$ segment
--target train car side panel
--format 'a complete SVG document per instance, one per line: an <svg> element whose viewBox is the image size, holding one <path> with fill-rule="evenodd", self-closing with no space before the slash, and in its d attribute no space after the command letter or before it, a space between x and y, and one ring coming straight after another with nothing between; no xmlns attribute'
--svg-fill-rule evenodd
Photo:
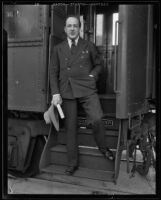
<svg viewBox="0 0 161 200"><path fill-rule="evenodd" d="M121 5L119 11L120 14L119 23L120 21L119 28L120 33L119 38L118 65L117 78L117 98L116 107L117 111L116 116L119 118L128 118L129 115L135 115L139 111L145 108L146 89L146 85L147 55L147 45L148 35L147 37L148 29L148 5Z"/></svg>
<svg viewBox="0 0 161 200"><path fill-rule="evenodd" d="M46 108L46 93L47 75L46 70L47 66L48 46L48 33L47 35L48 28L48 17L47 6L27 5L14 5L16 6L8 7L5 11L5 27L9 34L8 47L9 60L8 67L8 109L13 110L30 111L43 112ZM10 23L13 27L11 28Z"/></svg>

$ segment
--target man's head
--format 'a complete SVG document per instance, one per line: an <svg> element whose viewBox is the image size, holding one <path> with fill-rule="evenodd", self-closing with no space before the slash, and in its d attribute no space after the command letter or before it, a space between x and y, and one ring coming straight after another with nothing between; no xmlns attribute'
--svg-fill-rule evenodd
<svg viewBox="0 0 161 200"><path fill-rule="evenodd" d="M66 18L65 25L65 29L64 27L65 33L66 33L68 38L72 39L76 39L78 37L80 30L81 25L80 21L78 17L73 15L74 16L69 16Z"/></svg>

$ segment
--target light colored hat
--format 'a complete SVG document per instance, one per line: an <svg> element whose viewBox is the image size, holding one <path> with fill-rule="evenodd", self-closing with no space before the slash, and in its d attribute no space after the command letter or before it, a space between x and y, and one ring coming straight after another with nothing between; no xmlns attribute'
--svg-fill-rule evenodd
<svg viewBox="0 0 161 200"><path fill-rule="evenodd" d="M58 112L55 106L51 105L48 110L44 113L44 119L47 125L48 124L53 123L54 126L57 131L59 131L59 121Z"/></svg>

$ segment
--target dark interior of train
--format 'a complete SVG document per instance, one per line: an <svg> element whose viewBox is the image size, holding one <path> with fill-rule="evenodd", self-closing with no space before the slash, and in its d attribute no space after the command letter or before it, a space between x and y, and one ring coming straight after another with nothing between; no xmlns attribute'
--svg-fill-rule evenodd
<svg viewBox="0 0 161 200"><path fill-rule="evenodd" d="M118 5L98 6L91 6L87 5L83 6L83 5L79 6L73 5L75 6L68 6L66 11L66 15L71 15L75 14L80 16L81 26L80 36L86 40L93 42L96 46L101 58L103 68L97 81L97 86L98 92L103 109L104 115L115 115L116 111L116 99L114 89L114 69L115 57L114 55L115 47L117 51L118 39L118 29L116 33L115 27L115 23L118 19ZM51 18L53 22L51 26L51 35L53 35L52 41L53 45L58 43L62 41L66 36L62 32L64 28L60 18L64 18L62 12L63 8L54 7L56 8L51 8L55 11L51 13ZM85 117L85 113L80 105L78 105L78 112L80 117ZM60 39L60 32L62 36ZM60 31L56 28L59 27ZM54 36L57 35L57 37Z"/></svg>
<svg viewBox="0 0 161 200"><path fill-rule="evenodd" d="M80 16L83 16L84 22L84 33L83 37L93 42L96 46L101 58L102 62L103 69L101 73L97 82L97 88L101 103L103 107L104 114L114 114L116 105L115 103L114 80L114 52L115 44L117 49L117 37L115 42L115 23L118 19L118 7L117 5L113 6L96 6L93 10L87 7L81 7L80 12ZM79 115L83 115L82 109L79 109ZM106 106L107 101L110 106Z"/></svg>
<svg viewBox="0 0 161 200"><path fill-rule="evenodd" d="M113 54L114 56L115 34L115 21L118 20L118 6L97 6L90 10L90 7L85 6L81 6L80 11L80 16L83 17L84 22L84 26L83 29L81 33L83 32L85 33L80 36L91 41L96 45L101 57L102 61L103 69L101 74L97 83L98 93L101 94L114 94L113 85L113 69L114 59ZM73 10L68 9L68 14L73 14Z"/></svg>

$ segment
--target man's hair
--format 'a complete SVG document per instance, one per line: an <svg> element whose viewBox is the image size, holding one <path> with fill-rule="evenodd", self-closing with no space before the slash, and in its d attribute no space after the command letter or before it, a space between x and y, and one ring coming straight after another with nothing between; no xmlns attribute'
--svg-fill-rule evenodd
<svg viewBox="0 0 161 200"><path fill-rule="evenodd" d="M79 23L79 27L81 27L80 17L77 15L68 15L65 20L65 27L66 25L67 19L71 17L76 18L77 19Z"/></svg>

